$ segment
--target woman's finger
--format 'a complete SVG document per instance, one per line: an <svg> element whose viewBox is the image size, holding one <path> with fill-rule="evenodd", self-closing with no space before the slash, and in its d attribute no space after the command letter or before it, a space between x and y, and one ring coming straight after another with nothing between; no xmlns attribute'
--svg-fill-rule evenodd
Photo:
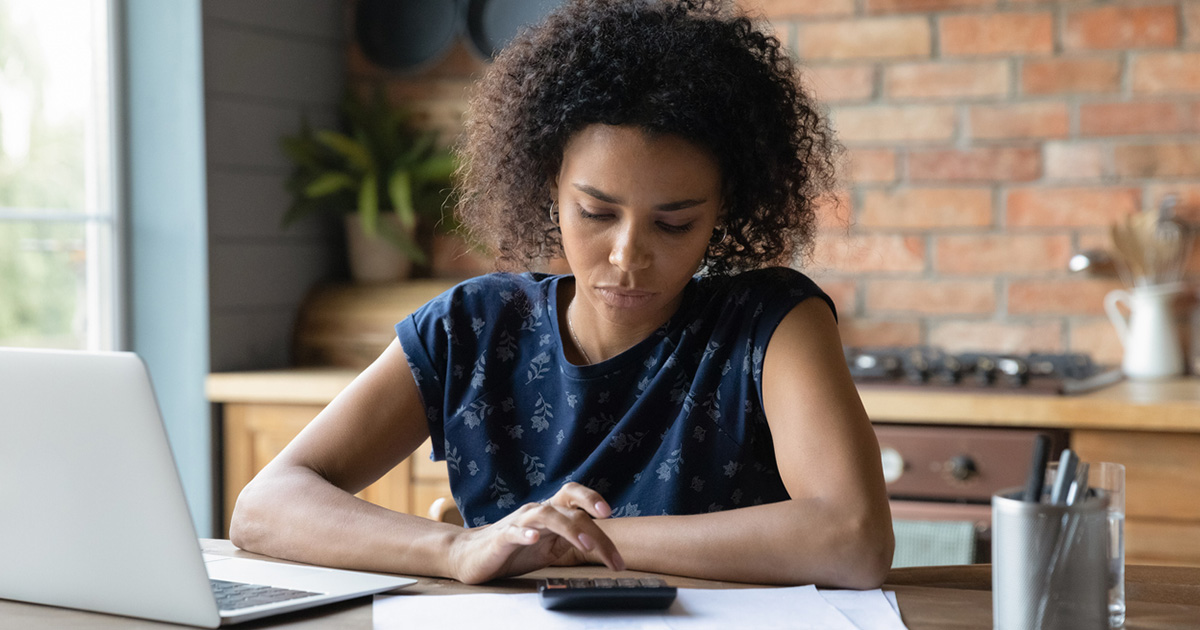
<svg viewBox="0 0 1200 630"><path fill-rule="evenodd" d="M568 509L580 509L595 518L607 518L611 515L612 511L606 500L597 491L575 482L568 482L554 495L548 500L549 504L559 508Z"/></svg>
<svg viewBox="0 0 1200 630"><path fill-rule="evenodd" d="M525 546L536 544L540 540L541 534L537 528L527 526L519 524L514 524L507 529L506 538L512 543Z"/></svg>
<svg viewBox="0 0 1200 630"><path fill-rule="evenodd" d="M592 554L611 569L618 571L625 570L624 562L611 539L599 528L589 515L579 510L564 512L553 506L539 506L523 513L517 522L522 527L546 530L560 537L585 555Z"/></svg>

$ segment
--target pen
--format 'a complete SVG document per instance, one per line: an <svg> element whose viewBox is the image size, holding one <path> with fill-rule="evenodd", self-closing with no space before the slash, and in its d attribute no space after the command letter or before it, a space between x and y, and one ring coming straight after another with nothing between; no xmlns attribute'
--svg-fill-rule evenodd
<svg viewBox="0 0 1200 630"><path fill-rule="evenodd" d="M1044 476L1049 454L1049 438L1043 434L1036 435L1033 451L1033 458L1031 462L1024 495L1024 502L1039 502L1044 483Z"/></svg>
<svg viewBox="0 0 1200 630"><path fill-rule="evenodd" d="M1067 500L1067 492L1075 477L1076 467L1080 459L1069 449L1065 449L1060 458L1057 473L1051 493L1050 502L1053 505L1065 505Z"/></svg>
<svg viewBox="0 0 1200 630"><path fill-rule="evenodd" d="M1089 463L1085 462L1080 462L1076 468L1075 479L1071 486L1067 496L1067 505L1073 505L1086 499L1086 495L1088 488Z"/></svg>

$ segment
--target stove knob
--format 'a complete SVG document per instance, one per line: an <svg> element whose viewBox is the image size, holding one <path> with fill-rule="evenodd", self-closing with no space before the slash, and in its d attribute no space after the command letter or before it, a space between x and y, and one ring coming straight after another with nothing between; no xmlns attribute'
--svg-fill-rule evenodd
<svg viewBox="0 0 1200 630"><path fill-rule="evenodd" d="M903 373L903 366L901 361L897 357L889 356L883 359L882 363L885 374L888 378L896 379L901 377Z"/></svg>
<svg viewBox="0 0 1200 630"><path fill-rule="evenodd" d="M905 376L910 383L917 384L923 384L929 381L930 377L930 373L926 370L910 368L905 371Z"/></svg>
<svg viewBox="0 0 1200 630"><path fill-rule="evenodd" d="M960 454L951 458L944 466L944 470L954 479L958 481L966 481L979 473L973 459L966 455Z"/></svg>
<svg viewBox="0 0 1200 630"><path fill-rule="evenodd" d="M1020 387L1028 385L1030 376L1030 367L1027 361L1014 357L1006 357L997 361L997 369L1004 375L1004 379L1008 385L1015 387Z"/></svg>
<svg viewBox="0 0 1200 630"><path fill-rule="evenodd" d="M974 370L977 384L984 386L992 385L996 379L996 365L994 361L985 357L981 357L976 363Z"/></svg>
<svg viewBox="0 0 1200 630"><path fill-rule="evenodd" d="M882 447L881 452L883 473L885 481L888 484L895 482L903 475L905 468L905 464L902 456L896 449L889 447Z"/></svg>

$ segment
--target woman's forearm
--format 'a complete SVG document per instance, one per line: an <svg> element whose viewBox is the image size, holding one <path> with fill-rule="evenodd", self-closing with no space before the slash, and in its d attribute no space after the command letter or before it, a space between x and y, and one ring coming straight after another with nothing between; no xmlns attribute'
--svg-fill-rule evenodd
<svg viewBox="0 0 1200 630"><path fill-rule="evenodd" d="M699 515L635 517L599 521L603 530L612 538L631 569L719 580L779 584L809 584L860 589L878 587L886 576L892 558L893 538L889 516L849 510L834 500L802 499Z"/></svg>
<svg viewBox="0 0 1200 630"><path fill-rule="evenodd" d="M450 577L449 550L455 536L463 531L461 527L388 510L360 499L334 486L313 471L300 467L294 467L265 477L260 474L240 495L231 520L230 537L235 546L249 551L300 562L358 570Z"/></svg>

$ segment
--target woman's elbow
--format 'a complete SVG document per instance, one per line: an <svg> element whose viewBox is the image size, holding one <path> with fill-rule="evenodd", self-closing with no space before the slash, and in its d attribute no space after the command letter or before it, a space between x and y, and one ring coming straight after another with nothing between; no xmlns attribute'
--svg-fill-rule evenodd
<svg viewBox="0 0 1200 630"><path fill-rule="evenodd" d="M265 510L259 505L260 501L259 493L254 492L254 483L253 481L242 490L237 499L230 519L229 532L230 541L238 548L248 551L254 551L259 548L269 527L264 521L261 515L270 512L269 508Z"/></svg>
<svg viewBox="0 0 1200 630"><path fill-rule="evenodd" d="M890 518L881 518L862 519L846 530L851 534L846 541L845 573L843 587L865 590L879 588L885 581L892 564L894 549L894 536Z"/></svg>

